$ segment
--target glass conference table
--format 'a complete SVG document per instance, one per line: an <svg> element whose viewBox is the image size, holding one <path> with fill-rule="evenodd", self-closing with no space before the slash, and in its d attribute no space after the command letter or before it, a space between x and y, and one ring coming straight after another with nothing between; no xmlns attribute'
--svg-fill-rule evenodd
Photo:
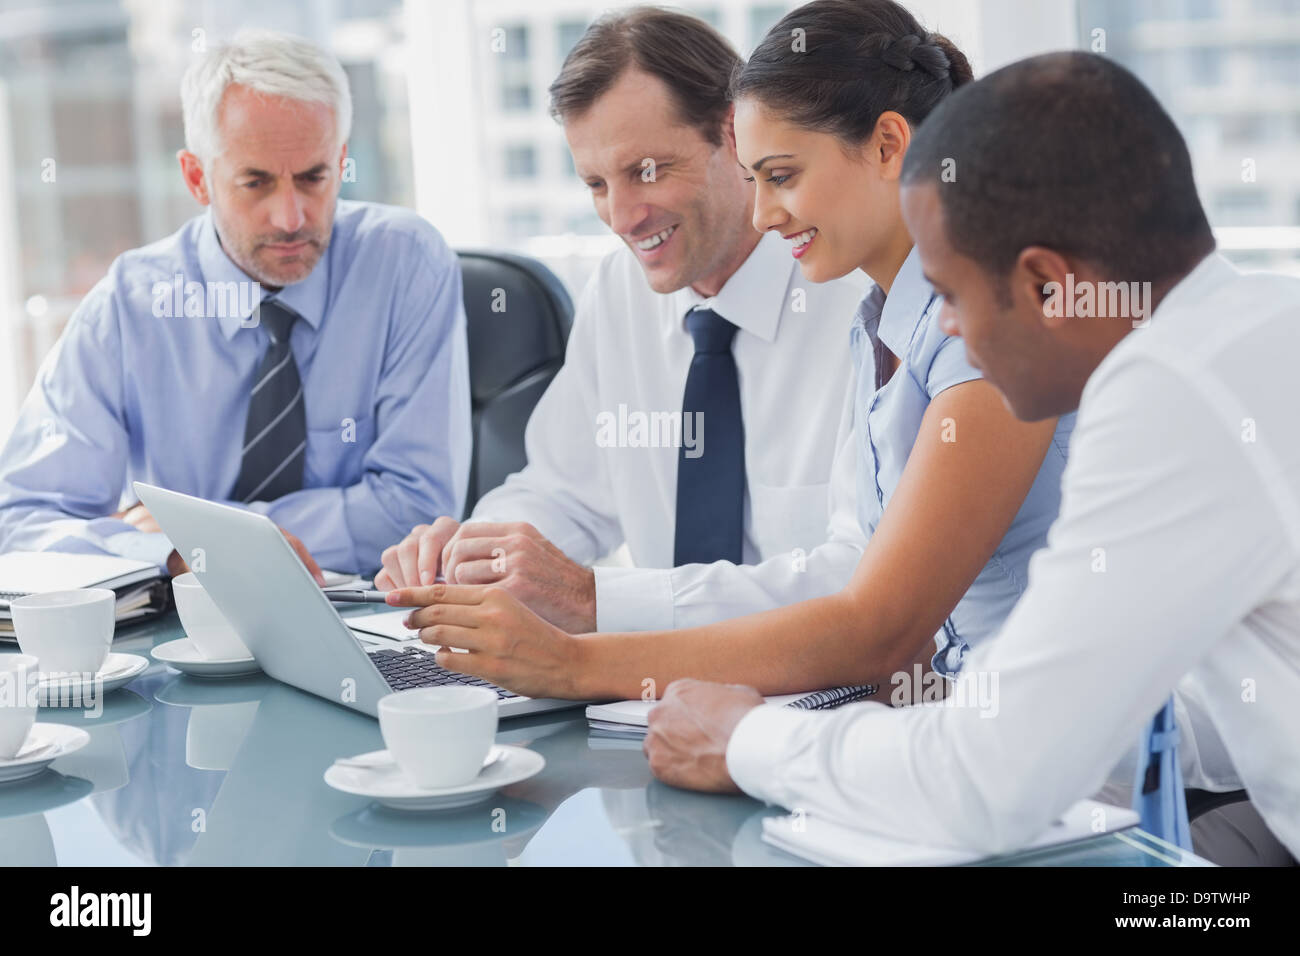
<svg viewBox="0 0 1300 956"><path fill-rule="evenodd" d="M545 770L473 807L435 813L401 813L327 787L322 776L335 758L383 748L377 721L260 675L207 681L182 675L151 659L151 666L124 688L103 696L103 714L91 720L79 709L41 708L37 720L81 725L92 742L32 779L0 785L0 863L14 865L611 865L806 865L761 841L761 819L782 812L743 796L702 795L668 787L652 778L638 742L590 739L581 707L502 721L497 742L526 745L546 757ZM1004 857L992 862L1007 865L1142 866L1203 865L1205 861L1155 840L1136 829L1059 848ZM113 651L148 656L150 647L184 636L174 613L120 634Z"/></svg>

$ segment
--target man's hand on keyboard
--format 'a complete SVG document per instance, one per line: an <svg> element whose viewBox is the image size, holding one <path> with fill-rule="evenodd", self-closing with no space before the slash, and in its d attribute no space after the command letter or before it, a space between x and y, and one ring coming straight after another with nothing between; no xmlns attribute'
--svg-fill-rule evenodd
<svg viewBox="0 0 1300 956"><path fill-rule="evenodd" d="M582 692L582 640L541 619L501 587L437 584L423 587L405 588L388 592L387 603L391 606L416 608L407 619L407 626L419 630L419 637L426 644L442 645L436 656L440 666L479 677L526 696L583 699L591 695ZM455 653L451 648L462 648L469 653Z"/></svg>

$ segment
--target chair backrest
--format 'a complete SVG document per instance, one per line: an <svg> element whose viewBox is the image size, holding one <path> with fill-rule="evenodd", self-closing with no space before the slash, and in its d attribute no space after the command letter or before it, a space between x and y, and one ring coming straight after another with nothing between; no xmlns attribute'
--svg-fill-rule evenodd
<svg viewBox="0 0 1300 956"><path fill-rule="evenodd" d="M464 515L468 516L479 498L526 464L524 430L534 406L563 363L565 347L573 318L573 303L562 282L543 264L528 257L500 252L460 250L458 254L462 270L464 303L466 309L472 407L473 455Z"/></svg>

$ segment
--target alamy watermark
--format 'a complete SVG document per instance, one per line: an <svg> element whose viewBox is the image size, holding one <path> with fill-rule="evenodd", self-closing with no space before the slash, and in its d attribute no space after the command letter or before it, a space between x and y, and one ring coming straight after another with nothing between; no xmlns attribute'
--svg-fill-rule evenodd
<svg viewBox="0 0 1300 956"><path fill-rule="evenodd" d="M151 892L86 892L74 883L66 893L56 893L50 897L50 926L65 928L86 927L97 928L110 927L129 928L134 936L148 936L151 932Z"/></svg>
<svg viewBox="0 0 1300 956"><path fill-rule="evenodd" d="M0 671L0 710L7 708L34 708L40 706L66 708L80 708L87 718L97 718L103 714L104 680L96 674L71 672L39 672L35 670Z"/></svg>
<svg viewBox="0 0 1300 956"><path fill-rule="evenodd" d="M979 710L981 718L994 718L999 712L999 676L997 671L964 671L955 679L950 679L932 670L924 672L920 663L915 663L911 672L899 671L892 675L890 681L892 688L890 702L892 706L923 705L951 708L973 708Z"/></svg>
<svg viewBox="0 0 1300 956"><path fill-rule="evenodd" d="M261 284L257 281L187 281L182 273L177 273L169 280L160 280L153 283L151 290L153 296L152 315L161 318L189 317L202 318L218 318L235 317L241 319L241 327L252 328L260 324Z"/></svg>
<svg viewBox="0 0 1300 956"><path fill-rule="evenodd" d="M699 458L704 452L704 412L684 413L680 411L629 411L627 404L619 403L617 412L603 411L597 414L595 440L599 448L684 448L685 458Z"/></svg>
<svg viewBox="0 0 1300 956"><path fill-rule="evenodd" d="M1144 327L1149 323L1152 310L1152 282L1094 282L1087 280L1076 281L1074 273L1067 273L1065 284L1053 281L1045 284L1042 290L1047 297L1043 304L1044 314L1049 317L1113 318L1130 317L1134 328Z"/></svg>

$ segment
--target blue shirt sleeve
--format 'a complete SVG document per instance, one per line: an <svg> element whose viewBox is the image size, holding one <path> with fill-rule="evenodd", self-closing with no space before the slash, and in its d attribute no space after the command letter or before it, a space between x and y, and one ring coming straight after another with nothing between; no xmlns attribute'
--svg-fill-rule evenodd
<svg viewBox="0 0 1300 956"><path fill-rule="evenodd" d="M0 457L0 551L22 550L112 554L148 560L164 568L171 546L161 533L145 533L109 515L118 510L128 465L128 436L123 413L122 353L115 290L123 275L120 260L75 310L53 351L45 359Z"/></svg>
<svg viewBox="0 0 1300 956"><path fill-rule="evenodd" d="M947 335L941 329L938 322L941 300L936 298L924 316L918 333L920 340L913 354L919 358L918 379L931 399L950 387L969 381L982 378L982 374L969 363L964 344L960 338Z"/></svg>

